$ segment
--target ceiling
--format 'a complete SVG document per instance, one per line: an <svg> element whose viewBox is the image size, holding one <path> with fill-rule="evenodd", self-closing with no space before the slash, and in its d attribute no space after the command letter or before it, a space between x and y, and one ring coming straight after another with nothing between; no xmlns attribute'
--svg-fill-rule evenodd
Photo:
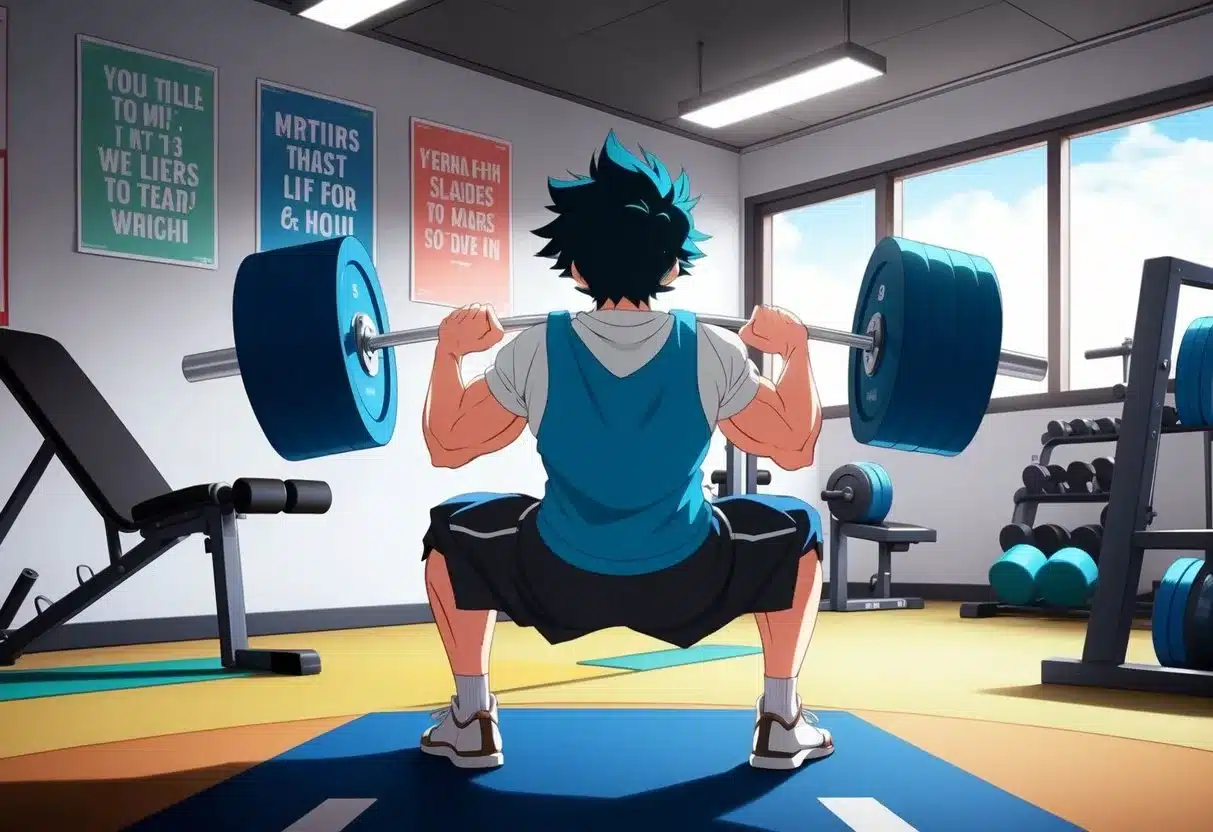
<svg viewBox="0 0 1213 832"><path fill-rule="evenodd" d="M845 35L844 0L452 0L410 0L354 29L361 34L641 121L739 150L797 135L820 125L1102 37L1210 3L1187 0L1019 0L999 3L980 0L851 0L850 39L887 57L886 76L726 128L708 129L677 118L679 102L771 70L840 43ZM317 0L257 0L295 14Z"/></svg>

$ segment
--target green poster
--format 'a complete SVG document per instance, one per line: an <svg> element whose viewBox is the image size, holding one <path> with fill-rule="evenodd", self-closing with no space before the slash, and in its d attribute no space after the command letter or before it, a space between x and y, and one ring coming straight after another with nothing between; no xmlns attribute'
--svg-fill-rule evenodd
<svg viewBox="0 0 1213 832"><path fill-rule="evenodd" d="M217 72L216 68L80 35L78 39L77 74L77 206L78 248L80 252L217 269L217 119L216 106Z"/></svg>

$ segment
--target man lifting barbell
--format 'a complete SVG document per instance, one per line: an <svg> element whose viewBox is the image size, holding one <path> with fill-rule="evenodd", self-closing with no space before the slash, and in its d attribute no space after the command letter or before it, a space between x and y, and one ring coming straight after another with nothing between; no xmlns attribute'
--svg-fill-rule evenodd
<svg viewBox="0 0 1213 832"><path fill-rule="evenodd" d="M365 247L351 236L246 256L237 273L232 308L235 348L185 356L181 370L193 382L239 375L260 428L279 455L295 461L383 446L394 434L398 404L396 346L438 340L423 426L434 463L453 468L511 444L529 424L549 479L544 496L468 494L434 507L423 550L431 602L456 680L457 695L423 739L423 748L465 767L491 767L502 763L496 701L487 690L487 657L496 610L558 643L604 627L626 626L681 646L691 645L745 612L757 614L767 679L757 712L751 764L788 769L833 751L832 739L799 704L794 684L813 629L820 592L821 518L801 500L748 494L715 501L703 493L702 464L716 426L736 447L792 470L811 464L821 419L808 358L808 339L850 346L848 382L851 433L861 444L951 457L965 449L979 430L997 374L1040 381L1048 371L1045 358L1001 350L1002 309L997 277L985 258L893 237L879 241L863 274L851 332L803 325L783 311L759 307L747 321L719 316L653 312L648 304L701 256L686 174L673 180L656 156L633 157L611 134L584 176L548 181L556 219L535 233L550 240L540 252L596 302L593 312L496 319L486 307L457 310L438 328L392 331L377 274ZM493 346L509 329L522 329L483 377L465 385L459 373L460 357ZM763 379L745 354L744 344L786 358L778 382Z"/></svg>
<svg viewBox="0 0 1213 832"><path fill-rule="evenodd" d="M738 335L696 321L694 314L654 312L648 305L699 257L686 176L672 182L658 159L634 157L611 136L586 179L550 185L558 217L538 233L551 239L542 251L595 302L591 312L553 314L504 346L485 375L466 384L460 377L460 358L496 346L505 333L491 308L475 305L454 311L441 324L422 424L433 464L456 468L509 445L529 426L548 479L542 499L523 495L477 494L458 496L434 508L424 543L427 591L456 680L457 696L422 738L422 749L465 767L491 767L503 762L496 703L487 682L489 648L496 611L558 643L620 625L687 648L744 614L757 614L767 680L758 706L751 765L788 770L833 751L832 738L800 704L794 687L811 635L820 600L821 525L817 511L800 499L755 494L709 501L703 493L703 463L716 427L739 448L791 470L811 465L822 418L809 366L806 327L785 311L759 306ZM777 383L763 378L746 354L746 345L785 360Z"/></svg>

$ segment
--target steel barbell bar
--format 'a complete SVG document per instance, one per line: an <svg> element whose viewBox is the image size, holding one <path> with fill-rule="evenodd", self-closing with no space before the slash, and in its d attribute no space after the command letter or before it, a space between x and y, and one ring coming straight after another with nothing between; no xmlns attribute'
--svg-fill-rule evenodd
<svg viewBox="0 0 1213 832"><path fill-rule="evenodd" d="M182 372L188 382L197 382L241 375L235 348L229 348L186 355L182 360ZM357 339L364 354L401 346L437 340L438 326L426 327L362 336ZM1049 362L1043 357L1005 350L999 353L998 375L1036 381L1045 379ZM809 340L839 345L871 353L879 350L878 338L870 335L847 332L830 328L806 325ZM505 331L523 329L546 322L547 314L507 317L500 322ZM737 332L747 321L736 317L706 314L696 314L698 321Z"/></svg>

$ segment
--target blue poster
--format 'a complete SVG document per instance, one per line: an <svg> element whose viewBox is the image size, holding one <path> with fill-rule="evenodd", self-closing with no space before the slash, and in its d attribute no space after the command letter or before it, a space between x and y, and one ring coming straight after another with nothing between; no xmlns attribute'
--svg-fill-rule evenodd
<svg viewBox="0 0 1213 832"><path fill-rule="evenodd" d="M376 252L376 113L373 108L258 80L258 102L257 251L262 251L342 236L356 236L375 258Z"/></svg>

